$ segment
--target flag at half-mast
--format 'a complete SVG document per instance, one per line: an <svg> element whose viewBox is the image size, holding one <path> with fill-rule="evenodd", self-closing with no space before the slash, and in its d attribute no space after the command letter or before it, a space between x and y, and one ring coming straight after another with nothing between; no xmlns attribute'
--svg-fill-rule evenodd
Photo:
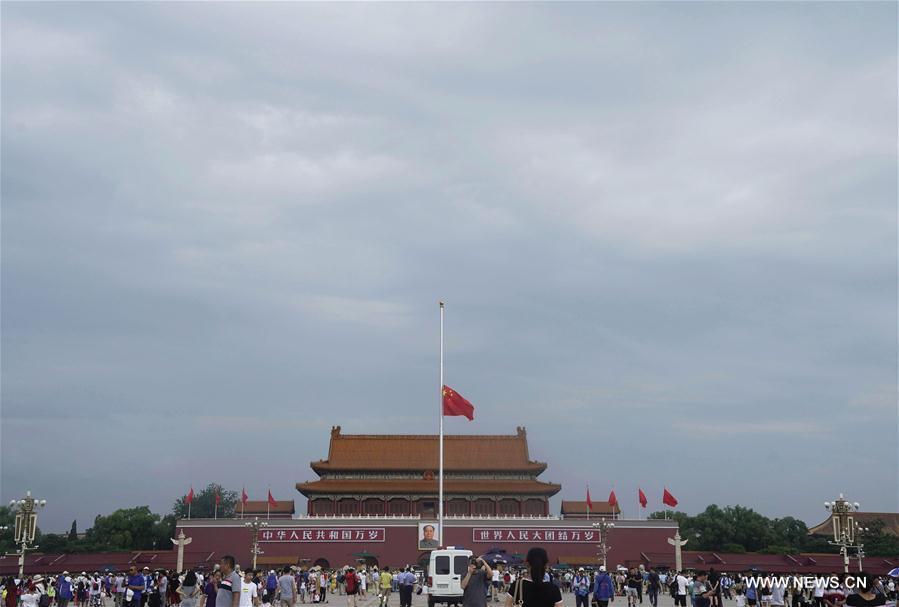
<svg viewBox="0 0 899 607"><path fill-rule="evenodd" d="M444 385L442 392L443 416L463 416L470 420L474 420L474 406L466 399L448 386Z"/></svg>

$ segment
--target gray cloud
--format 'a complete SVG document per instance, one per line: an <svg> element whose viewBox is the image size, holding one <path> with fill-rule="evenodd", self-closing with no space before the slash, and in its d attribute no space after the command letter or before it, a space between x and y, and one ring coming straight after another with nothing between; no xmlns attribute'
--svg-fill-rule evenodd
<svg viewBox="0 0 899 607"><path fill-rule="evenodd" d="M587 481L597 497L613 484L624 501L640 485L652 496L665 484L694 512L710 502L743 503L775 517L791 513L817 523L820 501L842 490L873 511L898 507L896 433L896 7L888 4L605 4L523 5L163 4L6 4L2 26L2 331L2 498L29 488L50 500L44 527L59 529L115 507L146 503L162 511L189 485L215 481L287 497L295 481L312 477L306 463L324 456L332 423L350 432L433 432L436 419L436 300L447 298L447 381L477 404L476 422L448 421L450 432L508 432L527 424L533 455L550 463L545 478L562 483L564 497L579 498Z"/></svg>

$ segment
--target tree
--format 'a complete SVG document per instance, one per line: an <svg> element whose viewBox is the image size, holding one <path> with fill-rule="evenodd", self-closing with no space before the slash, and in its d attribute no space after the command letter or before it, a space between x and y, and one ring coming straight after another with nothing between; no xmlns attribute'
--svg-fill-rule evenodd
<svg viewBox="0 0 899 607"><path fill-rule="evenodd" d="M809 537L807 525L802 521L793 517L783 517L785 518L774 519L771 523L774 540L779 545L788 547L791 552L798 552L802 551Z"/></svg>
<svg viewBox="0 0 899 607"><path fill-rule="evenodd" d="M77 524L77 520L73 520L68 536L68 541L75 541L78 539Z"/></svg>
<svg viewBox="0 0 899 607"><path fill-rule="evenodd" d="M11 508L7 506L0 506L0 526L7 527L7 530L0 532L0 554L4 554L15 550L14 535L15 515Z"/></svg>
<svg viewBox="0 0 899 607"><path fill-rule="evenodd" d="M217 510L217 516L221 518L234 518L238 496L237 491L226 490L216 483L210 483L207 487L195 494L190 509L190 517L195 518L213 518L215 514L215 496L220 494L221 500ZM188 507L185 496L180 498L174 503L172 513L177 518L188 518Z"/></svg>
<svg viewBox="0 0 899 607"><path fill-rule="evenodd" d="M68 538L68 534L46 534L42 536L39 544L41 552L48 553L68 553L77 551L76 542L71 542Z"/></svg>
<svg viewBox="0 0 899 607"><path fill-rule="evenodd" d="M98 515L95 519L92 527L86 531L84 540L85 550L92 551L143 550L157 549L160 543L159 532L160 516L151 512L148 506L142 506L128 509L119 509L107 516Z"/></svg>
<svg viewBox="0 0 899 607"><path fill-rule="evenodd" d="M681 512L669 513L667 517L678 522L681 536L690 540L690 549L730 552L762 551L779 554L806 551L813 545L817 551L833 552L832 548L825 546L822 550L821 542L808 534L808 529L805 523L793 517L786 517L779 519L769 519L751 509L739 505L721 507L712 503L702 512L693 517ZM666 519L666 512L654 512L649 517L653 519Z"/></svg>
<svg viewBox="0 0 899 607"><path fill-rule="evenodd" d="M884 520L875 520L867 521L867 530L860 532L857 541L863 545L865 554L872 556L894 556L899 554L899 537L885 530Z"/></svg>

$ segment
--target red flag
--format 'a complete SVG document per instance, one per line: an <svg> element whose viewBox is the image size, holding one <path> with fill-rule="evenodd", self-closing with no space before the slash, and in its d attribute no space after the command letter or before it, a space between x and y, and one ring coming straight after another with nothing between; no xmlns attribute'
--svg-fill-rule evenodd
<svg viewBox="0 0 899 607"><path fill-rule="evenodd" d="M642 488L638 488L638 492L639 502L642 508L646 508L648 502L647 498L645 494L642 490Z"/></svg>
<svg viewBox="0 0 899 607"><path fill-rule="evenodd" d="M665 487L663 494L662 502L667 505L673 508L678 505L678 501Z"/></svg>
<svg viewBox="0 0 899 607"><path fill-rule="evenodd" d="M217 506L221 504L221 497L220 493L216 492L215 497L215 505Z"/></svg>
<svg viewBox="0 0 899 607"><path fill-rule="evenodd" d="M593 504L590 493L589 487L587 487L586 499L586 503L588 510L588 512L593 510Z"/></svg>
<svg viewBox="0 0 899 607"><path fill-rule="evenodd" d="M247 503L249 497L244 488L243 487L242 492L242 498L241 500L244 505Z"/></svg>
<svg viewBox="0 0 899 607"><path fill-rule="evenodd" d="M474 406L467 400L451 388L443 385L443 416L464 416L470 420L474 420Z"/></svg>
<svg viewBox="0 0 899 607"><path fill-rule="evenodd" d="M277 501L274 499L272 495L270 489L268 492L268 505L272 507L277 507L278 505Z"/></svg>
<svg viewBox="0 0 899 607"><path fill-rule="evenodd" d="M614 509L617 505L618 504L616 495L615 494L614 490L612 490L609 496L608 502L610 506L610 507Z"/></svg>
<svg viewBox="0 0 899 607"><path fill-rule="evenodd" d="M189 505L190 504L192 503L194 495L194 491L192 487L192 485L190 489L190 490L185 499L185 503Z"/></svg>

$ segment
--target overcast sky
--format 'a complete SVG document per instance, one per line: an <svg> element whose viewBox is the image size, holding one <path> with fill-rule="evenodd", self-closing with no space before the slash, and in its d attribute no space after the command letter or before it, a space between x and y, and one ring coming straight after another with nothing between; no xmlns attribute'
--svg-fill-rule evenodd
<svg viewBox="0 0 899 607"><path fill-rule="evenodd" d="M446 299L446 378L477 406L475 421L448 419L449 433L512 433L526 425L533 457L550 463L541 479L563 484L562 498L583 499L586 482L599 500L613 487L632 516L639 484L657 509L663 484L694 514L710 503L748 505L769 516L797 515L813 525L826 517L822 503L841 491L868 510L897 510L897 8L895 3L547 4L22 4L2 3L2 501L30 490L49 501L40 524L46 531L88 526L95 514L144 503L163 513L189 488L215 481L262 499L267 489L306 508L293 484L315 478L307 463L327 456L329 429L339 423L346 433L436 433L438 402L438 298Z"/></svg>

